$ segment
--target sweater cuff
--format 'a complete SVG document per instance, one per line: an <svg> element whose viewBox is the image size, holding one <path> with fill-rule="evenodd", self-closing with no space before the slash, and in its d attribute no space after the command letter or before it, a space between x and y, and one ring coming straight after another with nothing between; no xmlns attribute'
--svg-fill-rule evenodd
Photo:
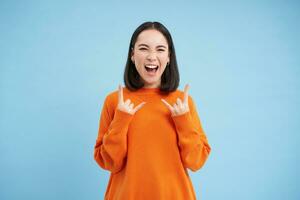
<svg viewBox="0 0 300 200"><path fill-rule="evenodd" d="M190 112L191 111L187 112L181 115L173 116L172 117L173 120L175 124L175 126L178 132L184 133L183 134L188 132L189 131L194 129L193 122L191 118Z"/></svg>
<svg viewBox="0 0 300 200"><path fill-rule="evenodd" d="M118 109L116 109L115 112L113 120L114 125L121 125L119 126L124 127L124 125L129 125L129 124L133 117L134 116L126 112L122 111Z"/></svg>

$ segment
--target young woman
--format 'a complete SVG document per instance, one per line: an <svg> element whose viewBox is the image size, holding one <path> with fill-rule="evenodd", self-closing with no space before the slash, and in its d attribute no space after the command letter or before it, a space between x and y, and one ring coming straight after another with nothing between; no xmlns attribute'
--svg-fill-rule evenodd
<svg viewBox="0 0 300 200"><path fill-rule="evenodd" d="M190 200L196 199L194 190L187 168L193 171L199 170L206 161L211 149L206 136L202 128L193 100L188 94L189 85L186 85L183 92L177 89L179 84L179 75L173 42L169 31L160 22L145 22L138 27L133 34L130 43L127 61L124 75L125 87L119 86L118 90L106 95L100 118L99 129L94 151L94 157L96 161L102 168L111 172L110 178L105 195L105 199L110 200Z"/></svg>

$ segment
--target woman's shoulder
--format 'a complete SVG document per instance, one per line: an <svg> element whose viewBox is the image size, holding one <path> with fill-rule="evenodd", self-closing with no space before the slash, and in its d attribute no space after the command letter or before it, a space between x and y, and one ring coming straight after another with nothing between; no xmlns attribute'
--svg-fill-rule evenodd
<svg viewBox="0 0 300 200"><path fill-rule="evenodd" d="M108 106L112 106L117 105L118 101L118 90L114 90L109 92L108 92L105 98L104 103Z"/></svg>
<svg viewBox="0 0 300 200"><path fill-rule="evenodd" d="M110 103L117 104L118 102L119 92L120 92L118 88L116 89L111 91L107 93L106 97L105 98L105 102L109 103L112 104ZM127 88L123 86L122 89L122 91L121 91L123 94L124 98L131 95L131 93Z"/></svg>

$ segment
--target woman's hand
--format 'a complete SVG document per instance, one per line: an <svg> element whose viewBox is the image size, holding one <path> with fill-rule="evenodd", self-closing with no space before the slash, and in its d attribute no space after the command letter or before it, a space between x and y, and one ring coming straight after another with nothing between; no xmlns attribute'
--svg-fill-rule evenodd
<svg viewBox="0 0 300 200"><path fill-rule="evenodd" d="M123 94L123 90L121 85L119 85L118 96L118 104L117 109L121 110L122 111L130 114L133 115L147 102L143 102L139 104L139 105L134 108L134 104L133 103L132 104L130 99L127 99L124 103Z"/></svg>
<svg viewBox="0 0 300 200"><path fill-rule="evenodd" d="M164 104L168 107L171 112L172 116L176 116L184 114L188 112L189 112L188 97L188 93L189 85L187 84L184 89L184 98L182 103L182 100L179 98L178 97L176 103L174 103L172 107L166 100L162 99L161 99Z"/></svg>

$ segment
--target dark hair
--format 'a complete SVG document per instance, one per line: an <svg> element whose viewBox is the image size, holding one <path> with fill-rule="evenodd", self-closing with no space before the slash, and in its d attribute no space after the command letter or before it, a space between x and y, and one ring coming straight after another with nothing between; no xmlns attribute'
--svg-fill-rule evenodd
<svg viewBox="0 0 300 200"><path fill-rule="evenodd" d="M126 65L124 73L124 81L127 88L132 91L142 88L144 84L141 78L136 69L134 64L131 59L132 51L135 44L140 33L145 30L149 30L153 29L158 31L162 33L166 39L168 43L170 60L163 73L161 79L160 91L168 93L169 92L175 91L178 87L180 79L174 46L171 35L165 26L158 22L145 22L138 27L134 32L131 38Z"/></svg>

